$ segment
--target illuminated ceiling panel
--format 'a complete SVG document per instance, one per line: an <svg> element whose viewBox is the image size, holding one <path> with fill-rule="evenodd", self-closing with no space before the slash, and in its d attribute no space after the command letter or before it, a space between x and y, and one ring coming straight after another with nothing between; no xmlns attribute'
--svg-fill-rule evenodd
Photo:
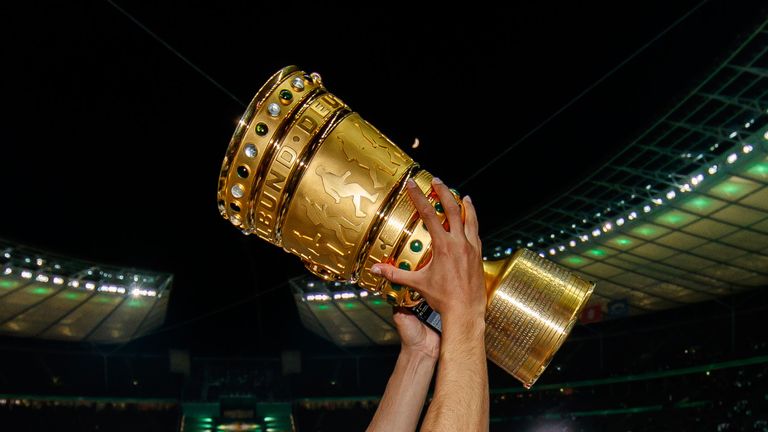
<svg viewBox="0 0 768 432"><path fill-rule="evenodd" d="M88 341L100 343L117 343L131 340L157 328L162 324L166 313L172 276L130 269L110 267L54 255L0 240L0 334L22 337L32 337L73 341Z"/></svg>
<svg viewBox="0 0 768 432"><path fill-rule="evenodd" d="M743 41L742 45L672 109L627 145L606 164L581 182L564 188L563 194L524 218L492 233L484 239L487 260L502 259L517 247L527 247L598 282L595 292L607 301L627 299L635 311L662 309L731 294L768 285L768 79L768 48L767 22Z"/></svg>
<svg viewBox="0 0 768 432"><path fill-rule="evenodd" d="M392 318L392 307L379 296L372 294L353 285L320 281L313 277L308 276L294 279L290 282L301 320L304 326L314 333L340 346L394 345L400 342Z"/></svg>

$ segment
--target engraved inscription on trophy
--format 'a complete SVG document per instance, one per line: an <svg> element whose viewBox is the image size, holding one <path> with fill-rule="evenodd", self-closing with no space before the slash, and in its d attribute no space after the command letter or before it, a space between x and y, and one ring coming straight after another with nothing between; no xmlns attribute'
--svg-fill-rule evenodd
<svg viewBox="0 0 768 432"><path fill-rule="evenodd" d="M355 216L361 218L367 217L366 213L362 211L362 207L361 199L364 198L368 200L372 203L376 203L379 193L371 194L363 187L358 183L352 182L347 184L347 178L351 175L351 171L347 170L343 175L338 175L328 170L322 165L317 167L316 174L321 178L324 189L327 194L332 197L337 204L340 203L342 198L351 198L355 209Z"/></svg>
<svg viewBox="0 0 768 432"><path fill-rule="evenodd" d="M258 235L265 237L271 236L274 228L274 222L277 210L277 204L287 178L297 158L297 152L288 146L284 146L278 153L265 180L261 195L255 210L256 231Z"/></svg>

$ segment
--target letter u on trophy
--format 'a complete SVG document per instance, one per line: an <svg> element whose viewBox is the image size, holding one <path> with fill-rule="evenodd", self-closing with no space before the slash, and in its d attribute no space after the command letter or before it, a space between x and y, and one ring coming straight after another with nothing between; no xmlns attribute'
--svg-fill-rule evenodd
<svg viewBox="0 0 768 432"><path fill-rule="evenodd" d="M416 291L389 282L369 271L374 263L385 262L413 272L425 265L431 257L431 238L405 191L406 180L411 177L435 207L438 216L445 220L440 202L431 187L432 176L378 130L325 88L318 73L308 74L290 65L274 74L255 95L235 130L222 165L218 187L218 205L221 215L246 234L253 234L301 258L310 271L323 279L352 282L387 299L390 304L425 310L426 306ZM530 387L541 374L572 328L594 288L593 284L526 249L519 249L508 260L484 262L487 292L486 345L488 358Z"/></svg>

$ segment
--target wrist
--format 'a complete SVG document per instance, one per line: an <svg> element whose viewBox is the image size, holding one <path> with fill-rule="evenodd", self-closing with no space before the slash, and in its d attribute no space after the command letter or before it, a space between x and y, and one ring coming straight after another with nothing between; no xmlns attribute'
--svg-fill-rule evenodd
<svg viewBox="0 0 768 432"><path fill-rule="evenodd" d="M474 339L480 337L484 338L486 325L484 315L479 313L472 314L464 313L459 313L455 314L447 314L442 316L442 330L443 336L455 337Z"/></svg>
<svg viewBox="0 0 768 432"><path fill-rule="evenodd" d="M439 347L432 349L424 347L415 347L401 344L400 356L407 360L425 360L429 361L436 362L439 356Z"/></svg>

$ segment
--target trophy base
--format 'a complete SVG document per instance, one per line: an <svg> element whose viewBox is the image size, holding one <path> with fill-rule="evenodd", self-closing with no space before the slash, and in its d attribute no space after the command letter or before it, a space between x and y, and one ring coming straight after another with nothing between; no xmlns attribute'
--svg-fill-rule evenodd
<svg viewBox="0 0 768 432"><path fill-rule="evenodd" d="M489 359L522 382L526 388L530 388L545 369L572 329L595 287L595 283L585 280L525 249L520 249L508 260L489 261L483 262L488 296L486 319L485 347ZM412 309L414 314L436 331L441 331L441 316L424 302Z"/></svg>

